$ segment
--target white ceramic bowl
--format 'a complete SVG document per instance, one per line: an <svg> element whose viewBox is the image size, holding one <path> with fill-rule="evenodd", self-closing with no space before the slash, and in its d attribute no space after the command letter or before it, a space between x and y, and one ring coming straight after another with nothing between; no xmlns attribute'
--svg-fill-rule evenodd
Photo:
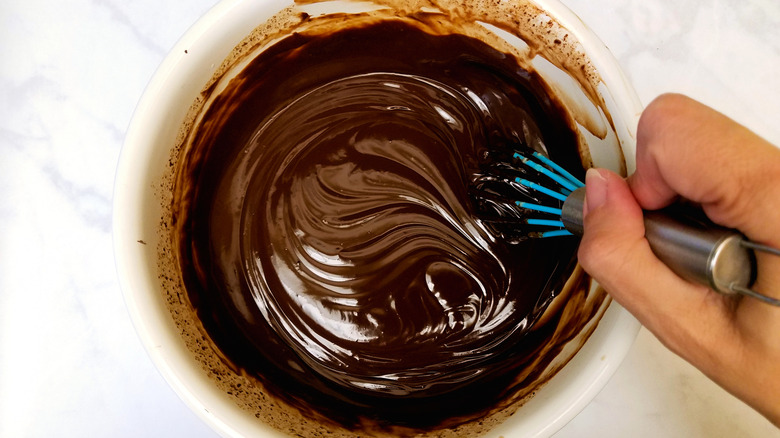
<svg viewBox="0 0 780 438"><path fill-rule="evenodd" d="M113 224L115 255L120 282L133 322L150 356L164 377L179 395L203 420L224 436L282 436L242 411L210 381L184 345L167 310L157 277L156 256L157 230L161 210L159 200L153 189L164 173L170 151L190 105L217 68L234 47L258 25L291 2L287 0L225 0L204 15L181 39L162 63L142 97L129 128L122 152L115 185ZM517 437L550 436L585 407L606 383L622 361L638 332L639 324L621 307L612 302L595 331L574 358L510 419L491 432L490 436ZM569 10L556 0L536 0L536 4L580 42L603 81L598 88L613 119L614 129L626 159L627 171L633 171L634 134L641 107L631 86L627 83L614 58L596 36ZM618 167L615 150L593 151L594 164L604 167Z"/></svg>

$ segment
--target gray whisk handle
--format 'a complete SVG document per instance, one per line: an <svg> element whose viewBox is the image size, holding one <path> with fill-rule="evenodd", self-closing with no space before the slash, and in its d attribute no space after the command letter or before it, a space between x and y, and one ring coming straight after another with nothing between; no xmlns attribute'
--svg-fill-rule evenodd
<svg viewBox="0 0 780 438"><path fill-rule="evenodd" d="M752 250L746 246L744 237L738 232L667 210L644 212L645 235L654 254L680 277L690 281L705 285L721 293L732 294L749 287L755 279L755 256ZM566 228L575 235L583 235L583 222L582 211L585 195L584 187L571 192L562 206L562 220Z"/></svg>
<svg viewBox="0 0 780 438"><path fill-rule="evenodd" d="M582 236L584 232L583 225L583 210L585 198L585 186L577 189L568 195L561 209L562 213L562 221L566 229L575 235Z"/></svg>
<svg viewBox="0 0 780 438"><path fill-rule="evenodd" d="M755 257L753 251L742 245L744 238L741 234L733 230L709 224L705 224L683 217L678 218L671 216L663 211L646 211L644 217L645 235L655 255L678 275L690 281L705 285L719 292L729 294L736 293L736 288L748 288L755 279Z"/></svg>

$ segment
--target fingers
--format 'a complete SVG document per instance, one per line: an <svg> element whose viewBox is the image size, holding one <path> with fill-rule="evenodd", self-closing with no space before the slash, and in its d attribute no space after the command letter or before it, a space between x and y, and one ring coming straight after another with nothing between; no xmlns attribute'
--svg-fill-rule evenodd
<svg viewBox="0 0 780 438"><path fill-rule="evenodd" d="M639 203L646 209L657 209L673 201L678 194L701 204L708 217L716 223L739 230L754 241L780 249L780 150L720 113L685 96L669 94L659 97L648 106L640 119L637 137L637 170L629 179L631 189ZM780 257L759 254L759 268L756 289L769 296L780 297ZM776 310L761 305L756 312L768 315L745 323L749 325L765 324L774 320ZM748 329L752 334L761 327ZM756 303L750 303L747 307L756 307Z"/></svg>
<svg viewBox="0 0 780 438"><path fill-rule="evenodd" d="M679 195L701 204L707 214L712 220L725 226L738 229L754 240L780 247L780 233L776 232L780 219L780 150L720 113L684 96L670 94L659 97L648 106L640 119L637 137L637 170L629 179L630 186L640 205L646 209L657 209L670 203Z"/></svg>
<svg viewBox="0 0 780 438"><path fill-rule="evenodd" d="M644 228L642 211L625 181L617 175L604 169L589 169L586 175L586 195L583 238L580 245L578 257L581 264L617 301L638 318L640 322L657 335L673 351L684 355L691 350L688 346L708 342L713 330L720 330L725 324L727 308L723 304L722 297L704 287L690 284L680 278L656 258L644 237ZM703 361L703 358L687 357L692 361Z"/></svg>
<svg viewBox="0 0 780 438"><path fill-rule="evenodd" d="M780 407L776 402L780 384L780 309L752 299L733 299L681 279L655 257L644 236L642 209L657 209L667 205L680 196L701 204L705 212L714 222L742 231L752 240L780 248L780 150L714 110L680 95L664 95L650 104L641 117L637 137L637 170L626 182L607 170L589 170L586 176L586 198L583 236L578 255L581 264L615 299L633 314L666 345L731 392L746 401L776 423L780 425ZM758 277L753 289L770 296L780 297L780 257L758 253Z"/></svg>

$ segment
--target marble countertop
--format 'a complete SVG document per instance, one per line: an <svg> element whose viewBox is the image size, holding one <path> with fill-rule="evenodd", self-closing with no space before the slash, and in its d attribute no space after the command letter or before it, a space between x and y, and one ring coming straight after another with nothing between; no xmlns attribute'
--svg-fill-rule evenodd
<svg viewBox="0 0 780 438"><path fill-rule="evenodd" d="M137 0L132 2L113 0L6 0L0 6L0 284L0 437L213 437L217 435L181 402L154 368L132 327L115 274L111 236L111 204L114 173L127 125L148 80L173 44L216 0ZM780 145L780 3L773 0L564 0L603 40L614 53L644 104L666 90L685 93L731 116L774 143ZM555 437L780 437L780 430L668 351L644 328L619 370L592 403L558 433Z"/></svg>

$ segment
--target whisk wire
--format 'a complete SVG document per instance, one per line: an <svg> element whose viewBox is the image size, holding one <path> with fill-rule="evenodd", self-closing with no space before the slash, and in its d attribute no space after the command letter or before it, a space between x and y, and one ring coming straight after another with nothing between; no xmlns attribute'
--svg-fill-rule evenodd
<svg viewBox="0 0 780 438"><path fill-rule="evenodd" d="M550 226L554 227L563 228L564 226L563 222L560 220L537 219L536 219L526 219L526 223L530 225L546 226Z"/></svg>
<svg viewBox="0 0 780 438"><path fill-rule="evenodd" d="M552 214L560 217L562 213L562 209L547 206L530 203L526 202L516 201L516 205L522 208Z"/></svg>
<svg viewBox="0 0 780 438"><path fill-rule="evenodd" d="M551 160L545 156L537 152L533 152L533 156L556 171L561 175L578 187L584 187L584 183L575 177L559 165Z"/></svg>
<svg viewBox="0 0 780 438"><path fill-rule="evenodd" d="M552 180L556 186L543 185L524 178L516 177L513 182L562 202L566 200L569 194L576 189L585 186L582 182L560 166L538 152L532 152L529 156L517 151L512 155L516 161L536 171ZM531 202L516 201L515 203L519 208L552 215L555 219L529 218L525 221L528 225L554 228L546 231L536 231L529 233L529 237L539 238L571 235L572 233L567 230L561 220L562 209Z"/></svg>
<svg viewBox="0 0 780 438"><path fill-rule="evenodd" d="M548 237L567 236L572 235L572 233L565 229L561 229L559 230L553 230L541 232L538 233L535 237L543 238Z"/></svg>
<svg viewBox="0 0 780 438"><path fill-rule="evenodd" d="M522 179L518 177L515 181L524 186L532 189L552 197L561 201L565 201L568 195L566 194L552 190L541 185L530 181L526 179Z"/></svg>
<svg viewBox="0 0 780 438"><path fill-rule="evenodd" d="M512 152L513 161L492 163L486 173L477 178L475 185L470 189L491 214L483 215L482 220L491 227L498 227L499 232L515 241L520 241L528 239L573 235L566 228L561 218L562 212L561 206L572 192L585 185L570 173L540 153L525 149L521 146ZM516 210L507 210L500 207L516 205ZM556 206L543 205L549 202ZM531 181L536 178L541 182Z"/></svg>
<svg viewBox="0 0 780 438"><path fill-rule="evenodd" d="M515 153L514 156L519 162L532 169L547 176L569 191L564 193L567 195L578 188L580 186L565 178L567 177L561 175L550 169L536 162L532 161L529 157L525 157L518 153Z"/></svg>

